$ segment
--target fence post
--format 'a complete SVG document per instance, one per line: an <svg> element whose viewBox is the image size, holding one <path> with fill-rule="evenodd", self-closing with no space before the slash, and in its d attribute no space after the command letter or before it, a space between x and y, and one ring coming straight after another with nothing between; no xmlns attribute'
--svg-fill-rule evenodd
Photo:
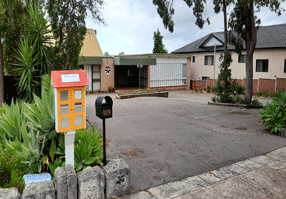
<svg viewBox="0 0 286 199"><path fill-rule="evenodd" d="M257 89L259 93L259 79L261 78L258 78L258 88Z"/></svg>

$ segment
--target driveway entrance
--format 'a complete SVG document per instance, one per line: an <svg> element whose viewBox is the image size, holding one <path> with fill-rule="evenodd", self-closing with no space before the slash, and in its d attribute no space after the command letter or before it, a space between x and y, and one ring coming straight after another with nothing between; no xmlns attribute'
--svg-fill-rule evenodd
<svg viewBox="0 0 286 199"><path fill-rule="evenodd" d="M206 94L199 94L188 91L173 91L169 93L169 98L135 98L123 100L115 99L115 94L110 95L114 100L113 111L113 118L106 121L106 136L109 141L109 148L107 148L107 158L123 158L131 168L131 181L132 187L131 192L137 192L143 189L210 171L254 156L261 155L286 145L285 138L272 135L267 131L260 120L259 114L260 110L245 109L230 107L216 106L206 105L212 95ZM98 127L102 128L102 121L95 117L94 101L100 95L87 95L87 114L90 121Z"/></svg>

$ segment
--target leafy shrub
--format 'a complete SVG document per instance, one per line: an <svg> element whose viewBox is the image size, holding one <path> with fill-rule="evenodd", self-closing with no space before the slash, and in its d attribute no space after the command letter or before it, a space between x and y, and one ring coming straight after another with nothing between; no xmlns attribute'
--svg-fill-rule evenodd
<svg viewBox="0 0 286 199"><path fill-rule="evenodd" d="M198 90L197 88L194 89L196 93Z"/></svg>
<svg viewBox="0 0 286 199"><path fill-rule="evenodd" d="M222 103L234 103L234 100L232 96L231 98L231 96L224 93L219 97L218 96L218 101Z"/></svg>
<svg viewBox="0 0 286 199"><path fill-rule="evenodd" d="M259 99L256 99L252 101L251 104L254 105L261 105L261 103L257 100Z"/></svg>
<svg viewBox="0 0 286 199"><path fill-rule="evenodd" d="M262 96L262 92L261 91L257 91L259 92L256 92L256 96Z"/></svg>
<svg viewBox="0 0 286 199"><path fill-rule="evenodd" d="M209 86L208 85L206 90L208 94L209 93L211 92L211 87Z"/></svg>
<svg viewBox="0 0 286 199"><path fill-rule="evenodd" d="M268 127L271 131L271 133L275 133L275 134L280 131L281 131L281 129L285 127L286 117L286 92L281 91L277 91L276 94L277 97L273 98L271 103L266 103L268 104L262 108L264 109L261 109L261 113L258 115L262 117L263 124Z"/></svg>
<svg viewBox="0 0 286 199"><path fill-rule="evenodd" d="M101 160L103 156L103 151L101 142L103 138L99 135L100 133L100 129L96 130L94 126L93 126L91 132L89 129L85 129L77 130L75 138L75 145L74 149L75 159L75 171L79 171L87 167L87 166L102 165L102 161Z"/></svg>
<svg viewBox="0 0 286 199"><path fill-rule="evenodd" d="M77 172L81 170L82 170L88 166L102 165L103 152L102 143L101 143L103 138L99 135L100 133L100 129L95 129L95 125L94 127L93 125L92 130L86 129L77 130L76 133L74 143L74 147L75 169ZM56 151L56 154L60 155L57 158L54 163L50 163L51 174L52 173L53 175L55 170L58 166L65 165L65 164L66 163L61 160L65 158L65 149L64 136L60 136L59 139L59 146Z"/></svg>
<svg viewBox="0 0 286 199"><path fill-rule="evenodd" d="M15 156L20 159L21 159L22 163L26 164L29 168L29 172L34 173L40 173L42 170L42 164L46 163L47 157L48 156L43 155L43 149L45 145L45 137L42 139L40 139L39 132L35 133L32 129L28 134L26 130L23 130L22 134L23 142L21 142L17 139L13 141L8 141L7 144L8 147L15 152Z"/></svg>
<svg viewBox="0 0 286 199"><path fill-rule="evenodd" d="M25 185L23 177L23 175L27 173L27 169L25 164L21 163L21 160L13 155L11 155L15 153L13 151L4 149L1 153L0 151L0 187L7 188L13 187L17 187L20 193L22 193Z"/></svg>
<svg viewBox="0 0 286 199"><path fill-rule="evenodd" d="M1 109L0 118L0 134L2 138L3 139L14 140L16 139L21 140L21 132L28 127L26 126L27 122L27 117L23 114L25 110L25 105L21 102L17 102L17 100L14 104L13 100L10 106L4 103Z"/></svg>
<svg viewBox="0 0 286 199"><path fill-rule="evenodd" d="M217 102L217 97L215 96L210 99L214 102Z"/></svg>
<svg viewBox="0 0 286 199"><path fill-rule="evenodd" d="M108 87L108 92L115 92L115 88L111 86Z"/></svg>
<svg viewBox="0 0 286 199"><path fill-rule="evenodd" d="M216 87L212 87L212 89L211 89L213 93L216 93L217 92L217 88Z"/></svg>
<svg viewBox="0 0 286 199"><path fill-rule="evenodd" d="M237 84L235 80L232 84L230 90L231 88L231 93L236 94L244 94L245 92L245 88L241 85Z"/></svg>

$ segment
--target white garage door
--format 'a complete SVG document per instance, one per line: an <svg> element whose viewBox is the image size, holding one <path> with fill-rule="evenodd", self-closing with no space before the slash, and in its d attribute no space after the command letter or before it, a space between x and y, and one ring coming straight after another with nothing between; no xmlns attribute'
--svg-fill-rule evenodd
<svg viewBox="0 0 286 199"><path fill-rule="evenodd" d="M150 87L158 87L173 86L186 85L187 75L187 64L185 63L159 63L156 65L151 65L150 72Z"/></svg>

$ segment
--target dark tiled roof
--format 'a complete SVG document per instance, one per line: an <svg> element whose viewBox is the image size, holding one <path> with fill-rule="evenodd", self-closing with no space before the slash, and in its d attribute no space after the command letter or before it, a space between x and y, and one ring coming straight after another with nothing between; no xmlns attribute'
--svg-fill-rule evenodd
<svg viewBox="0 0 286 199"><path fill-rule="evenodd" d="M260 26L257 33L257 40L256 49L267 49L282 48L286 48L286 24L281 24L277 25L265 26ZM185 53L206 52L212 52L214 48L200 48L200 47L205 41L207 39L212 36L216 36L219 40L224 41L224 32L217 32L215 33L211 33L187 45L172 52L173 53ZM228 47L229 50L234 50L235 48L234 46L229 44ZM223 51L224 50L223 46L221 47L217 47L218 52L219 51Z"/></svg>

